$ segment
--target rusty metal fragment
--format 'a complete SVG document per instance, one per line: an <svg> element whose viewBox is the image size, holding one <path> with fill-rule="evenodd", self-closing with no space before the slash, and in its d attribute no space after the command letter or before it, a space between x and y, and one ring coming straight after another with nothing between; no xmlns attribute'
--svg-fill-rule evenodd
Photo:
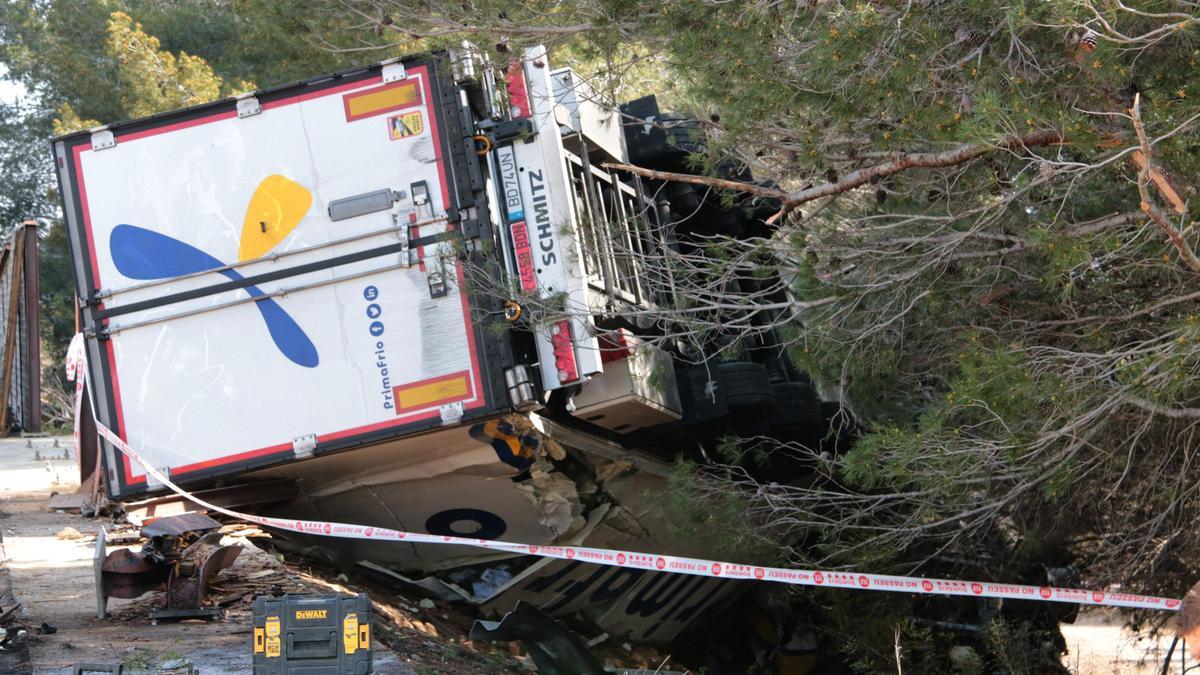
<svg viewBox="0 0 1200 675"><path fill-rule="evenodd" d="M150 591L165 590L164 607L149 610L152 622L162 618L211 617L219 614L219 608L204 606L205 592L213 576L233 564L241 550L240 545L221 546L220 523L203 514L187 513L180 515L160 518L142 528L141 533L147 540L141 550L118 549L106 554L106 534L102 528L97 540L96 559L98 615L103 619L108 597L131 599L139 597Z"/></svg>

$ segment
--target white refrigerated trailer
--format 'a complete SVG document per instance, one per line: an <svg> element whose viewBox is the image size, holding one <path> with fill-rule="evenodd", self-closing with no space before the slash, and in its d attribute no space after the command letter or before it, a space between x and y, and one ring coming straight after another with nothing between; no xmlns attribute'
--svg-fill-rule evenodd
<svg viewBox="0 0 1200 675"><path fill-rule="evenodd" d="M185 484L537 407L540 395L571 385L586 385L605 371L579 246L568 156L558 126L551 73L534 54L510 69L508 135L484 134L446 55L393 62L66 137L55 144L99 417L175 479ZM528 327L534 349L521 355L502 326L507 299L496 293L509 273L525 295L565 298L561 315ZM126 498L152 490L144 471L108 447L105 454L110 494ZM657 421L679 417L677 393L661 386L659 392L623 392ZM621 128L613 115L602 141L619 152ZM490 276L495 286L466 283L466 269Z"/></svg>
<svg viewBox="0 0 1200 675"><path fill-rule="evenodd" d="M196 489L289 485L276 500L248 499L266 513L538 544L569 541L686 554L705 553L702 540L676 541L660 498L670 458L683 447L663 447L659 456L630 449L623 436L721 417L740 403L712 380L720 368L686 368L607 321L624 308L650 308L670 286L618 250L651 256L666 240L664 199L650 199L639 179L596 168L600 159L628 161L627 132L617 111L568 70L550 71L544 49L534 48L499 72L463 53L406 58L56 139L54 149L74 261L94 413L176 483ZM722 594L704 578L616 570L598 575L576 563L544 561L505 568L511 580L471 599L524 596L567 613L588 605L595 620L637 640L661 640L674 634ZM409 544L371 545L339 541L338 556L425 573L504 558L460 547L419 548ZM143 499L161 491L144 469L101 442L101 468L111 498ZM744 402L761 406L763 395L745 397L746 363L734 369Z"/></svg>

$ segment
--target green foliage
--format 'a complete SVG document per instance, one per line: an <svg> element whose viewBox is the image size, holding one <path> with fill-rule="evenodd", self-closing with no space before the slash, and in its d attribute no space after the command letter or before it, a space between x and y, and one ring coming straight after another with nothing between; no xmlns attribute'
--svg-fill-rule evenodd
<svg viewBox="0 0 1200 675"><path fill-rule="evenodd" d="M42 337L45 345L44 356L48 357L51 365L45 370L43 376L65 381L62 369L59 365L75 332L75 284L73 269L65 227L60 221L54 221L44 232L40 242L40 274Z"/></svg>
<svg viewBox="0 0 1200 675"><path fill-rule="evenodd" d="M349 19L344 12L337 12L326 3L312 0L293 0L283 3L266 0L194 0L184 3L165 3L158 0L128 0L127 12L143 24L148 33L159 38L165 51L192 54L203 59L228 82L245 83L234 89L244 91L259 87L271 87L311 77L323 73L401 54L408 50L398 46L371 52L340 52L335 49Z"/></svg>
<svg viewBox="0 0 1200 675"><path fill-rule="evenodd" d="M277 85L362 61L361 57L324 49L307 33L312 27L341 25L321 2L308 1L283 4L253 0L201 0L185 3L167 3L151 0L16 0L0 7L0 59L13 77L35 90L52 109L67 105L76 119L109 123L208 100L259 86Z"/></svg>
<svg viewBox="0 0 1200 675"><path fill-rule="evenodd" d="M50 132L46 111L0 103L0 237L4 236L15 226L28 218L51 218L57 210L51 191L53 175L46 171L50 151L44 140Z"/></svg>
<svg viewBox="0 0 1200 675"><path fill-rule="evenodd" d="M125 116L142 117L165 110L195 105L219 98L223 83L203 59L183 53L177 54L161 51L159 40L147 33L125 13L116 11L108 19L104 55L113 68L116 101ZM100 124L95 121L82 119L68 101L60 107L60 118L55 121L55 133L59 135Z"/></svg>
<svg viewBox="0 0 1200 675"><path fill-rule="evenodd" d="M749 564L770 565L780 562L781 552L773 542L752 526L749 503L744 494L734 490L711 491L711 476L705 476L699 466L681 458L673 466L668 479L667 502L669 506L663 510L669 515L669 523L675 536L681 540L701 540L714 547L713 557ZM769 526L769 522L756 524Z"/></svg>

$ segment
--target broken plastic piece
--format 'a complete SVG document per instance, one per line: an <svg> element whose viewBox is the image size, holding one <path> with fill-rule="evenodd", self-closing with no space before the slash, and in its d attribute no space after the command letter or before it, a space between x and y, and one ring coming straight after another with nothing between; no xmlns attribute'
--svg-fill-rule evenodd
<svg viewBox="0 0 1200 675"><path fill-rule="evenodd" d="M590 675L601 675L606 672L600 663L591 653L581 637L531 603L519 601L514 609L497 622L478 620L473 625L469 636L471 640L491 640L520 641L525 647L541 675L575 674Z"/></svg>

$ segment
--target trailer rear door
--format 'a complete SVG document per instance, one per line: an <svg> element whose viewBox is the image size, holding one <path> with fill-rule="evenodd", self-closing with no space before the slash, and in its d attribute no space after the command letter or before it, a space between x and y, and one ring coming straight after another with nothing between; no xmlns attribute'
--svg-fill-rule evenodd
<svg viewBox="0 0 1200 675"><path fill-rule="evenodd" d="M57 140L55 149L84 310L91 378L99 418L175 479L186 482L355 446L496 412L503 407L503 374L490 336L462 278L463 212L475 204L470 149L463 143L459 102L442 58L379 66ZM143 471L108 447L111 493L125 497L153 489Z"/></svg>

